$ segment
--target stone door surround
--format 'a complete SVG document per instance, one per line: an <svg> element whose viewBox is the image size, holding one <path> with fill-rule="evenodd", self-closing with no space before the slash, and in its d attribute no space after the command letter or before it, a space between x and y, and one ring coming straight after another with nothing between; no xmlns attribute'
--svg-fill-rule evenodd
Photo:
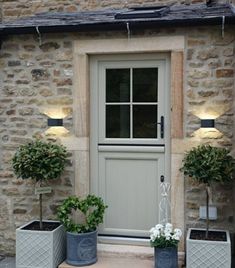
<svg viewBox="0 0 235 268"><path fill-rule="evenodd" d="M177 148L183 139L183 56L185 45L185 36L153 36L151 37L140 37L121 39L110 38L102 39L96 39L96 38L76 40L74 44L74 86L73 90L74 104L74 112L73 116L74 122L74 136L67 139L62 139L62 141L70 150L74 151L75 171L75 194L83 196L89 193L90 186L89 177L90 168L89 153L89 118L90 108L89 101L90 97L89 92L89 56L102 54L149 53L165 52L170 54L171 79L170 83L171 87L170 98L171 96L171 139L171 183L172 187L171 194L171 213L172 223L178 227L184 229L184 184L181 175L178 170L181 164L181 155L174 149Z"/></svg>

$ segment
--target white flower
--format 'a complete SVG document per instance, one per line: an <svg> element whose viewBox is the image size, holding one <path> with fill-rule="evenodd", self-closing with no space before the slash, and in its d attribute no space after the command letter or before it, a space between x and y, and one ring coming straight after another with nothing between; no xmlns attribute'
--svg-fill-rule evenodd
<svg viewBox="0 0 235 268"><path fill-rule="evenodd" d="M159 230L163 230L164 226L162 224L158 224L154 227Z"/></svg>
<svg viewBox="0 0 235 268"><path fill-rule="evenodd" d="M165 229L164 231L164 235L167 236L171 236L171 232L169 230Z"/></svg>
<svg viewBox="0 0 235 268"><path fill-rule="evenodd" d="M153 243L154 242L156 238L153 234L152 236L151 234L150 239Z"/></svg>
<svg viewBox="0 0 235 268"><path fill-rule="evenodd" d="M153 243L156 239L157 238L159 238L161 234L159 230L155 228L152 228L150 231L150 239Z"/></svg>
<svg viewBox="0 0 235 268"><path fill-rule="evenodd" d="M180 237L176 234L175 233L172 237L172 239L176 240L180 240Z"/></svg>
<svg viewBox="0 0 235 268"><path fill-rule="evenodd" d="M165 229L170 230L168 231L172 232L172 224L168 223L166 223Z"/></svg>
<svg viewBox="0 0 235 268"><path fill-rule="evenodd" d="M180 229L176 228L175 230L174 228L174 234L175 234L180 237L182 236L182 231Z"/></svg>
<svg viewBox="0 0 235 268"><path fill-rule="evenodd" d="M165 229L164 232L165 234L169 233L170 235L172 232L172 230L170 229Z"/></svg>
<svg viewBox="0 0 235 268"><path fill-rule="evenodd" d="M160 237L160 231L155 229L153 233L155 235L153 236Z"/></svg>

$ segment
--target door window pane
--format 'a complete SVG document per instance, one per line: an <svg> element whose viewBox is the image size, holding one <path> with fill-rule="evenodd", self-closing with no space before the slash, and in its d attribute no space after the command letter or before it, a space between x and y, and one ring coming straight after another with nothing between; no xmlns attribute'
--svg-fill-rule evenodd
<svg viewBox="0 0 235 268"><path fill-rule="evenodd" d="M106 69L106 102L126 102L130 101L130 69Z"/></svg>
<svg viewBox="0 0 235 268"><path fill-rule="evenodd" d="M134 105L133 108L133 138L157 138L157 105Z"/></svg>
<svg viewBox="0 0 235 268"><path fill-rule="evenodd" d="M156 68L134 68L133 71L133 101L136 102L157 102L158 82L158 69Z"/></svg>
<svg viewBox="0 0 235 268"><path fill-rule="evenodd" d="M106 138L130 138L130 106L128 105L106 105Z"/></svg>

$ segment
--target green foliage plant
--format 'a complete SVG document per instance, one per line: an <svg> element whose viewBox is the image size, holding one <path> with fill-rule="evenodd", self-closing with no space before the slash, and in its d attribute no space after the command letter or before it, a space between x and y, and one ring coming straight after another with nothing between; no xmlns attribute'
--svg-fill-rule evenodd
<svg viewBox="0 0 235 268"><path fill-rule="evenodd" d="M12 161L12 165L14 172L18 178L35 180L33 181L37 182L41 186L43 182L48 180L57 179L63 172L65 167L68 154L65 147L56 143L48 142L37 139L24 145L20 146L13 157ZM40 229L43 229L42 222L42 194L39 195L40 207Z"/></svg>
<svg viewBox="0 0 235 268"><path fill-rule="evenodd" d="M229 150L223 148L215 147L208 145L200 145L197 147L195 147L185 154L183 161L183 164L180 170L188 177L189 177L200 183L204 183L206 187L206 220L207 224L206 229L206 238L208 238L209 222L209 188L214 182L223 183L229 182L233 180L234 176L235 166L235 159L229 154Z"/></svg>
<svg viewBox="0 0 235 268"><path fill-rule="evenodd" d="M57 213L58 218L65 228L67 232L78 233L85 233L95 231L98 225L103 222L104 213L107 207L101 198L94 195L89 195L84 199L75 196L71 196L64 200L62 204L58 209L58 215ZM72 210L80 211L84 214L85 218L85 223L75 223L72 217Z"/></svg>

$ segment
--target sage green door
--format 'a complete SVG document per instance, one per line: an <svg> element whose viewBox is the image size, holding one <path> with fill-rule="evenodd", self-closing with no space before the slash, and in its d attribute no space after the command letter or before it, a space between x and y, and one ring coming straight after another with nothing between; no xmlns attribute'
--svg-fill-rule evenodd
<svg viewBox="0 0 235 268"><path fill-rule="evenodd" d="M168 73L168 62L165 55L118 55L116 56L95 56L91 58L90 67L91 119L91 191L103 198L108 207L103 224L100 229L100 234L113 236L142 237L148 237L149 228L159 222L159 205L160 195L159 191L160 177L166 175L166 159L168 159L166 145L169 135L167 128L169 130L167 109L168 93L167 77Z"/></svg>

